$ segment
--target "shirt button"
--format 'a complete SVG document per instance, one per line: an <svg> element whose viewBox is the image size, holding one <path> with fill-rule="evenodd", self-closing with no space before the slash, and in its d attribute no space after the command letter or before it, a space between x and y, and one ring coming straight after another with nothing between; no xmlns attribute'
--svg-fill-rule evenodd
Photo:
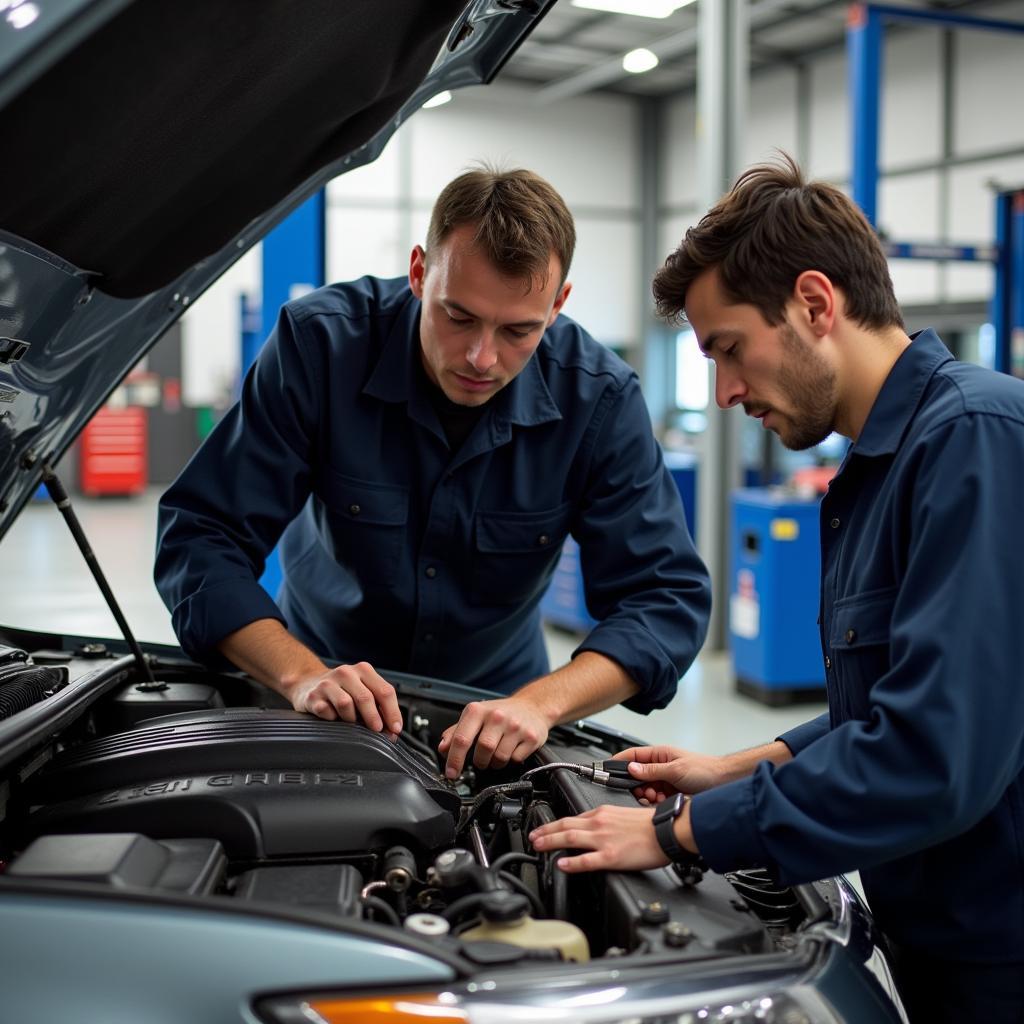
<svg viewBox="0 0 1024 1024"><path fill-rule="evenodd" d="M839 518L833 518L830 522L830 527L833 529L837 529L840 527L841 523Z"/></svg>
<svg viewBox="0 0 1024 1024"><path fill-rule="evenodd" d="M358 516L361 512L361 507L357 504L353 504L349 506L349 510L350 514L354 516Z"/></svg>
<svg viewBox="0 0 1024 1024"><path fill-rule="evenodd" d="M540 534L537 539L538 546L547 546L550 542L551 539L549 535L545 534Z"/></svg>
<svg viewBox="0 0 1024 1024"><path fill-rule="evenodd" d="M423 635L423 641L427 643L431 643L434 639L434 635L431 633L427 633Z"/></svg>
<svg viewBox="0 0 1024 1024"><path fill-rule="evenodd" d="M827 655L825 658L825 666L826 670L830 670L832 666L831 660Z"/></svg>
<svg viewBox="0 0 1024 1024"><path fill-rule="evenodd" d="M432 578L436 577L437 573L437 569L432 566L428 566L425 570L425 574L428 578Z"/></svg>
<svg viewBox="0 0 1024 1024"><path fill-rule="evenodd" d="M851 628L845 634L845 639L848 644L852 644L855 640L857 635L855 630Z"/></svg>

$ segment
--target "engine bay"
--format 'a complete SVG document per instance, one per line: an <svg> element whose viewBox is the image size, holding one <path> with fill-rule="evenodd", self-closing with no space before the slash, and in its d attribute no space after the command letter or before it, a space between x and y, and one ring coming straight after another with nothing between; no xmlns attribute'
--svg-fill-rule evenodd
<svg viewBox="0 0 1024 1024"><path fill-rule="evenodd" d="M84 885L102 892L148 893L208 901L211 907L281 908L344 928L353 922L421 938L471 963L492 965L538 960L671 957L680 960L775 953L795 946L801 927L828 914L828 886L781 888L762 871L683 876L668 868L645 872L566 874L555 866L559 855L535 852L526 837L539 824L607 803L636 804L629 787L610 788L593 769L631 741L586 721L556 728L544 746L521 765L483 772L468 768L455 781L447 781L436 749L442 732L457 720L463 704L442 692L445 684L392 674L407 727L396 742L355 724L325 721L273 705L274 696L239 673L213 673L174 656L149 657L157 684L139 678L133 659L94 645L92 650L36 650L25 667L57 666L66 681L28 712L0 722L0 741L23 718L50 702L66 708L59 730L41 730L7 771L0 839L5 881Z"/></svg>

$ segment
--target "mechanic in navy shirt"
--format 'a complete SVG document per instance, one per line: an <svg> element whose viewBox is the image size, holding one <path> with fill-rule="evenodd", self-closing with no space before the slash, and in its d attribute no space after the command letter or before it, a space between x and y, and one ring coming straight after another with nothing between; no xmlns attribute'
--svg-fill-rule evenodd
<svg viewBox="0 0 1024 1024"><path fill-rule="evenodd" d="M806 449L836 430L854 441L821 506L821 640L830 712L762 747L729 756L704 756L670 747L636 748L621 752L648 803L673 798L675 840L720 872L762 864L787 885L860 869L868 901L891 946L897 982L912 1021L1024 1021L1024 596L1020 528L1024 497L1024 381L955 361L932 330L906 335L878 238L851 201L829 185L804 182L792 161L750 169L687 236L654 280L660 313L686 316L716 369L716 398L721 407L741 406L792 449ZM607 807L540 828L533 841L541 850L568 846L593 851L559 862L567 870L664 865L671 836L658 843L648 809Z"/></svg>
<svg viewBox="0 0 1024 1024"><path fill-rule="evenodd" d="M572 217L556 190L530 171L465 173L445 188L434 207L426 247L413 248L408 280L364 280L329 286L286 306L233 407L161 500L156 578L184 651L209 663L225 658L289 699L294 708L396 734L403 728L396 693L376 667L435 676L509 695L469 704L440 742L449 778L458 775L475 740L474 764L482 768L520 761L543 743L551 726L620 703L642 712L667 705L704 639L710 603L709 582L686 529L680 498L655 439L635 372L563 315L575 237ZM578 541L589 609L598 622L565 667L549 672L537 607L569 534ZM279 539L284 582L276 602L258 585L265 558Z"/></svg>

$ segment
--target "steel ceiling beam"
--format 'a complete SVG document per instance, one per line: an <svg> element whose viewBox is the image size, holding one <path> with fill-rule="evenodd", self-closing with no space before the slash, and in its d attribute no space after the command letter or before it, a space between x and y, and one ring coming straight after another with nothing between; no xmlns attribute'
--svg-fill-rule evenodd
<svg viewBox="0 0 1024 1024"><path fill-rule="evenodd" d="M620 55L568 76L538 90L533 97L538 104L549 104L607 86L630 76L622 67ZM818 0L762 0L749 10L749 29L767 28L795 17L818 11L827 6L836 6L834 2L823 4ZM653 40L646 45L661 61L696 54L698 42L698 30L695 26L670 35ZM783 18L776 18L782 12Z"/></svg>

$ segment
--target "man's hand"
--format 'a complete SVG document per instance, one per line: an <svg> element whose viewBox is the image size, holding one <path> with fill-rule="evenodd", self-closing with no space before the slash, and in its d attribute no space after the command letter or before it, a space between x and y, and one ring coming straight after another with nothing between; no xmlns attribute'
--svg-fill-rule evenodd
<svg viewBox="0 0 1024 1024"><path fill-rule="evenodd" d="M400 733L403 726L395 689L365 661L352 665L343 665L322 672L308 679L301 679L289 685L285 694L295 710L311 713L326 720L361 721L376 732L385 732L392 740Z"/></svg>
<svg viewBox="0 0 1024 1024"><path fill-rule="evenodd" d="M277 619L260 619L250 623L224 638L218 646L219 652L238 667L286 698L297 711L311 713L326 720L363 721L369 728L396 738L403 726L395 689L366 662L329 669L315 653L288 633Z"/></svg>
<svg viewBox="0 0 1024 1024"><path fill-rule="evenodd" d="M630 761L629 772L640 784L633 792L637 798L654 804L680 792L690 795L716 786L727 780L728 773L724 758L696 753L665 745L629 748L614 755L614 759Z"/></svg>
<svg viewBox="0 0 1024 1024"><path fill-rule="evenodd" d="M768 744L731 754L716 756L700 754L668 746L636 747L625 750L615 755L615 759L630 761L629 772L639 783L633 791L635 796L650 803L657 803L678 792L691 795L750 775L763 760L779 765L792 759L793 755L784 742L776 740Z"/></svg>
<svg viewBox="0 0 1024 1024"><path fill-rule="evenodd" d="M569 873L596 870L642 870L667 865L670 861L657 842L652 821L653 813L650 809L604 805L576 817L569 817L540 826L528 837L536 850L576 849L590 851L576 856L559 858L556 866Z"/></svg>
<svg viewBox="0 0 1024 1024"><path fill-rule="evenodd" d="M445 775L450 779L456 778L463 769L470 746L476 741L473 765L480 769L505 767L510 761L521 762L545 742L552 722L527 698L512 696L507 698L473 702L466 705L458 722L444 731L438 750L447 756Z"/></svg>
<svg viewBox="0 0 1024 1024"><path fill-rule="evenodd" d="M572 721L626 700L640 689L614 660L594 651L582 651L568 664L527 684L507 698L476 702L467 705L458 722L443 733L438 751L447 755L446 776L454 779L463 769L470 746L477 740L473 763L477 768L503 767L511 761L521 762L545 742L549 731L556 724Z"/></svg>

